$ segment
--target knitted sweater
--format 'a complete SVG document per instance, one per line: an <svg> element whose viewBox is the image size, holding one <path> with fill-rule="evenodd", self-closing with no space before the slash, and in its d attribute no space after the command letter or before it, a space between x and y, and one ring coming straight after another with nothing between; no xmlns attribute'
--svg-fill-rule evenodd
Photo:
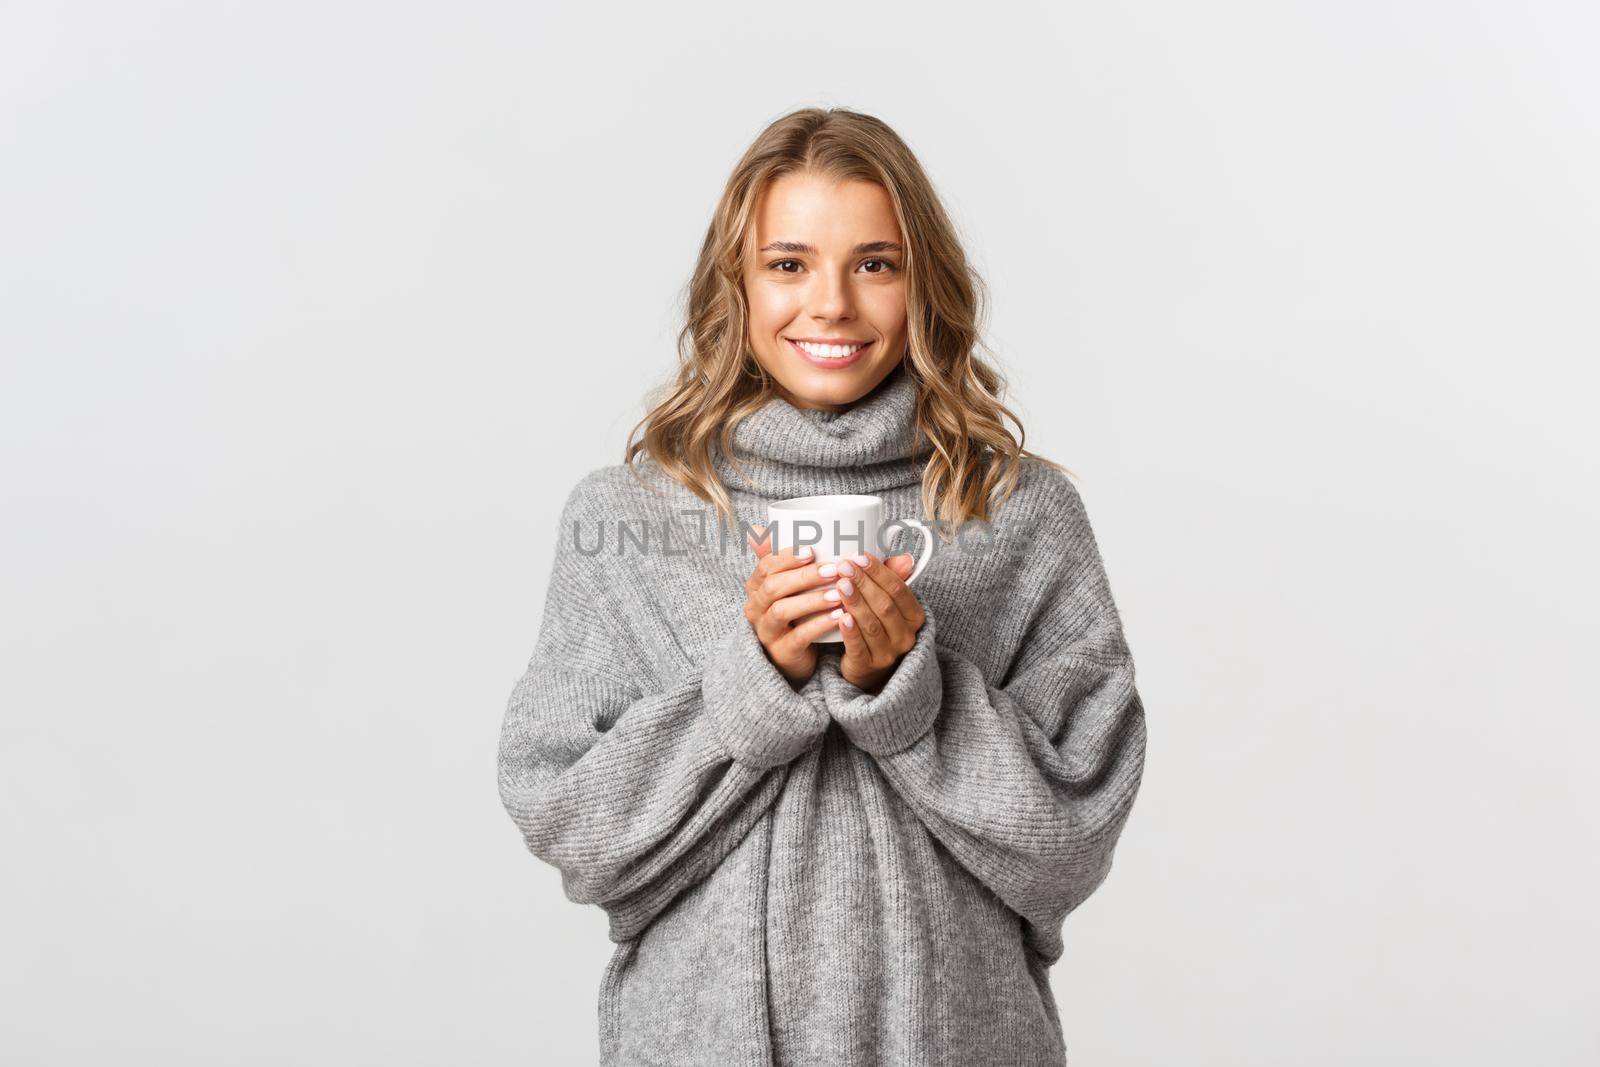
<svg viewBox="0 0 1600 1067"><path fill-rule="evenodd" d="M743 614L744 582L757 560L741 529L720 523L714 510L647 462L647 488L621 463L586 474L566 497L536 648L505 709L498 755L499 794L531 853L558 869L568 898L606 910L614 949L599 991L600 1063L630 1067L1036 1066L1066 1063L1065 1043L1047 969L1063 955L1062 920L1103 882L1142 777L1146 731L1131 658L1082 500L1058 471L1028 459L1019 489L962 542L941 543L914 588L927 614L914 645L875 695L841 677L838 646L822 645L816 672L797 691L772 665ZM777 398L735 427L736 469L719 451L714 459L744 523L765 523L770 500L819 493L872 493L884 497L889 517L922 517L918 485L930 445L915 432L913 384L901 369L843 414L796 408ZM914 531L892 549L917 548Z"/></svg>

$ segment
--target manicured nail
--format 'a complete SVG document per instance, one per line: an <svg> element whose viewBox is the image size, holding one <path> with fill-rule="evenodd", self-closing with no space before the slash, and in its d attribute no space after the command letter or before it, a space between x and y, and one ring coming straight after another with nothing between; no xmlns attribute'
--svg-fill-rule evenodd
<svg viewBox="0 0 1600 1067"><path fill-rule="evenodd" d="M830 614L830 618L838 619L844 615L844 609L840 608L835 608Z"/></svg>
<svg viewBox="0 0 1600 1067"><path fill-rule="evenodd" d="M839 589L845 597L853 597L855 591L853 583L847 578L841 578L838 584Z"/></svg>
<svg viewBox="0 0 1600 1067"><path fill-rule="evenodd" d="M840 619L842 627L849 629L853 629L855 625L853 618L847 614Z"/></svg>
<svg viewBox="0 0 1600 1067"><path fill-rule="evenodd" d="M823 593L824 600L831 602L835 602L839 601L840 597L838 590L834 589L830 589Z"/></svg>
<svg viewBox="0 0 1600 1067"><path fill-rule="evenodd" d="M847 561L840 561L838 564L838 573L842 575L848 576L854 573L850 563Z"/></svg>
<svg viewBox="0 0 1600 1067"><path fill-rule="evenodd" d="M808 559L813 555L813 549L809 546L803 546L794 553L797 558Z"/></svg>
<svg viewBox="0 0 1600 1067"><path fill-rule="evenodd" d="M828 563L821 566L818 572L820 577L834 577L837 571L837 566L833 563Z"/></svg>
<svg viewBox="0 0 1600 1067"><path fill-rule="evenodd" d="M870 557L864 554L853 556L852 559L864 569L870 566Z"/></svg>

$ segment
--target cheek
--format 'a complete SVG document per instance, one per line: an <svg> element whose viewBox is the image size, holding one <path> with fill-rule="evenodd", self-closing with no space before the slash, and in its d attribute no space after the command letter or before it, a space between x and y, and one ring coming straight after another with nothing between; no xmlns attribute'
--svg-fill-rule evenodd
<svg viewBox="0 0 1600 1067"><path fill-rule="evenodd" d="M758 286L753 289L747 288L746 295L752 333L763 336L772 334L786 328L795 317L796 309L790 297Z"/></svg>
<svg viewBox="0 0 1600 1067"><path fill-rule="evenodd" d="M881 293L867 305L869 319L879 331L887 335L895 335L904 332L906 327L906 305L903 292Z"/></svg>

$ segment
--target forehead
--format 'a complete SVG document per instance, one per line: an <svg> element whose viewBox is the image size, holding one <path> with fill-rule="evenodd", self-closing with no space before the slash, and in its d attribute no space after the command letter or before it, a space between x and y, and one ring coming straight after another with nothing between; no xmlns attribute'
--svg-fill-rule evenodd
<svg viewBox="0 0 1600 1067"><path fill-rule="evenodd" d="M876 183L857 180L838 181L818 174L788 174L772 182L760 197L755 216L756 249L773 240L806 242L826 251L831 247L844 248L871 241L899 241L900 232L887 191Z"/></svg>

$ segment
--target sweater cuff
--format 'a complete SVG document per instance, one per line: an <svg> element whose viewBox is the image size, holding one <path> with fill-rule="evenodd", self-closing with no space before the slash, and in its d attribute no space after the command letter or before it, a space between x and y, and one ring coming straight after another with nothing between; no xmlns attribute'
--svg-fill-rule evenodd
<svg viewBox="0 0 1600 1067"><path fill-rule="evenodd" d="M943 681L936 649L934 616L927 610L913 646L907 651L879 692L871 695L842 677L837 657L829 657L816 673L823 677L822 690L829 712L856 746L876 756L886 756L911 746L931 728L943 704Z"/></svg>
<svg viewBox="0 0 1600 1067"><path fill-rule="evenodd" d="M702 693L707 713L733 758L754 768L765 769L789 762L814 745L828 728L830 720L815 671L798 692L771 662L749 621L741 615L727 636L712 649L702 677Z"/></svg>

